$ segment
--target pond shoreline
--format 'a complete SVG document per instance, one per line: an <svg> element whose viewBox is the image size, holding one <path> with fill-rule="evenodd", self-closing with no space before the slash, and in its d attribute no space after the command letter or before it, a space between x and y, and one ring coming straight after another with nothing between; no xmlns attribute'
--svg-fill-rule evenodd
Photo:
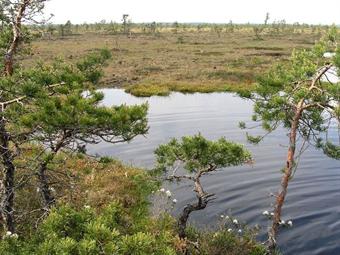
<svg viewBox="0 0 340 255"><path fill-rule="evenodd" d="M95 154L117 157L126 163L145 168L152 168L154 164L153 150L160 144L165 143L172 137L178 138L185 135L192 135L200 132L209 139L215 140L222 136L234 141L242 143L254 154L255 164L251 166L236 167L216 173L216 175L207 177L203 180L209 192L216 193L217 199L205 210L204 215L193 214L193 222L204 228L217 224L221 214L231 214L250 225L259 224L263 227L264 233L268 225L266 218L262 216L262 212L271 209L272 198L269 194L276 191L280 182L280 170L285 159L286 149L286 130L280 129L258 146L246 144L246 134L237 126L240 121L249 122L252 111L252 103L239 97L235 93L187 94L173 92L167 97L154 96L147 98L141 98L125 93L123 89L103 89L104 97L103 104L107 106L125 103L129 105L140 104L148 102L150 133L145 137L138 137L130 143L111 146L104 143L88 149ZM294 227L281 233L280 240L282 249L288 254L314 255L321 254L336 254L340 252L340 247L335 244L336 236L340 236L340 229L335 227L340 223L340 207L337 202L337 196L340 192L340 181L339 162L323 156L320 152L310 148L304 155L294 179L291 184L287 202L284 211L285 218L293 219ZM188 191L189 187L185 184L167 186L172 192L178 201L177 208L173 213L177 214L182 207L195 198ZM317 234L303 235L306 231L313 233L323 232L322 240ZM261 128L250 130L254 135L263 132Z"/></svg>

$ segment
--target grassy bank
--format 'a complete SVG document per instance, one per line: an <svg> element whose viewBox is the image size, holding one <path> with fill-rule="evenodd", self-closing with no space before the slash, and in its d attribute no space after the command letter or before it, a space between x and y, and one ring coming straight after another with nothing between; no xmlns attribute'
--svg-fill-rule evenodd
<svg viewBox="0 0 340 255"><path fill-rule="evenodd" d="M239 30L232 33L225 32L218 34L207 31L195 32L189 31L175 33L164 31L155 35L135 33L130 36L119 34L111 35L99 33L86 33L64 37L53 37L49 39L38 39L32 43L32 55L23 59L24 66L29 66L37 60L48 61L56 57L63 57L72 61L78 59L93 49L106 47L112 51L113 59L105 69L105 76L102 82L102 86L119 86L127 88L127 91L137 96L168 95L170 91L191 92L205 92L251 90L258 75L263 73L276 62L286 60L290 55L293 48L310 48L321 35L317 33L307 32L299 33L287 32L276 34L264 34L261 40L257 40L251 30Z"/></svg>
<svg viewBox="0 0 340 255"><path fill-rule="evenodd" d="M157 218L150 215L149 196L159 188L159 181L147 171L123 165L119 162L104 157L100 161L81 156L69 156L63 155L58 158L51 173L56 174L61 167L68 174L60 178L59 182L52 186L58 198L58 204L48 217L44 217L44 212L38 210L37 197L37 192L25 189L26 194L18 193L18 197L25 198L17 201L18 212L24 208L33 213L21 218L21 228L18 232L18 236L8 234L0 243L0 254L8 255L37 254L60 254L67 255L104 254L145 255L153 254L158 255L183 254L185 249L189 249L190 254L239 254L264 254L264 248L256 242L252 233L245 231L243 235L229 232L223 226L217 232L205 231L200 231L194 228L189 229L189 242L184 242L177 237L176 222L174 218L165 214ZM26 149L25 154L34 154L34 150Z"/></svg>
<svg viewBox="0 0 340 255"><path fill-rule="evenodd" d="M126 88L125 91L135 96L140 97L148 97L156 95L159 96L168 96L172 91L176 92L187 93L193 93L197 92L201 93L224 92L238 92L242 93L252 90L254 85L250 85L244 86L242 84L228 85L209 83L202 84L188 83L179 83L175 82L166 84L160 84L162 83L155 84L151 81L150 83L142 84L131 85Z"/></svg>

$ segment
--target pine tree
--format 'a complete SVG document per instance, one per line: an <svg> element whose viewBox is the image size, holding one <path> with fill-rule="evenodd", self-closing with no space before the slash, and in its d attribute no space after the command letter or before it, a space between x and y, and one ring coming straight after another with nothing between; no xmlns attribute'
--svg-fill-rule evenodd
<svg viewBox="0 0 340 255"><path fill-rule="evenodd" d="M31 69L14 68L14 58L19 48L24 48L25 39L21 22L41 12L45 1L41 0L22 0L17 3L13 1L6 1L6 8L13 8L13 12L4 13L10 23L5 19L5 28L0 35L1 46L6 54L10 53L10 58L5 58L4 65L4 73L0 78L0 138L1 170L2 177L0 184L0 211L5 231L15 233L15 214L14 201L17 187L19 183L16 179L16 159L21 153L22 146L32 146L41 148L41 152L36 158L27 158L26 162L34 162L25 169L31 172L26 178L37 177L38 189L41 194L44 212L48 213L55 202L55 197L51 191L49 169L55 157L62 151L66 153L77 151L85 152L85 145L102 141L113 143L129 141L138 135L144 134L148 131L146 115L147 111L147 105L135 106L119 106L110 108L99 105L104 95L95 91L96 85L103 74L102 67L111 57L111 52L105 49L90 54L82 60L74 64L68 64L58 59L52 65L40 64ZM27 181L21 180L20 186Z"/></svg>
<svg viewBox="0 0 340 255"><path fill-rule="evenodd" d="M287 192L288 185L297 166L297 159L300 155L297 151L299 143L297 142L300 137L303 141L300 150L302 152L307 144L320 148L327 155L333 158L340 159L340 145L334 144L337 141L328 140L327 132L334 123L340 123L340 88L339 83L332 81L328 78L329 72L339 72L340 64L340 50L337 44L336 27L326 37L321 40L310 50L295 50L292 55L288 63L280 64L274 68L266 75L260 78L256 92L249 97L255 102L253 120L262 123L262 127L269 133L274 131L280 126L287 128L289 132L289 143L287 157L281 182L281 188L276 197L276 201L274 209L274 215L272 225L269 231L269 248L272 253L276 246L276 239L280 225L283 206ZM259 143L265 136L255 137L248 135L249 142ZM325 52L332 52L337 54L331 58L324 58ZM245 128L244 122L240 124L241 127Z"/></svg>
<svg viewBox="0 0 340 255"><path fill-rule="evenodd" d="M179 237L183 239L186 237L186 228L189 217L192 212L205 209L214 194L207 193L204 189L200 179L208 174L211 174L219 169L227 167L241 165L251 161L251 155L243 146L226 140L224 137L216 141L210 141L204 138L201 134L190 137L183 137L179 142L177 139L173 139L167 144L162 145L157 148L155 152L157 159L158 169L165 171L170 171L170 173L166 180L173 181L189 180L193 182L194 189L197 199L197 203L188 204L183 210L178 220ZM190 174L187 175L181 175L177 173L180 169L181 167Z"/></svg>

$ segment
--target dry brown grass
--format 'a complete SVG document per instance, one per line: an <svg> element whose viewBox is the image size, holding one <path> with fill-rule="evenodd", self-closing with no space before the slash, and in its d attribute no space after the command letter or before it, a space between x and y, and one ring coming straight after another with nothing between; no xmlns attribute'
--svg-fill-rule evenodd
<svg viewBox="0 0 340 255"><path fill-rule="evenodd" d="M69 155L61 153L49 167L48 175L51 187L55 190L54 194L57 199L58 204L70 204L76 208L82 208L85 204L97 209L98 212L112 202L116 202L120 203L130 216L135 210L141 213L146 213L148 209L148 197L152 190L156 189L158 184L150 175L147 171L130 166L124 165L118 161L110 160L103 162L97 160L86 156L76 155ZM40 193L37 189L37 179L34 174L34 162L28 159L34 158L40 151L38 147L28 146L23 148L21 156L16 162L18 166L17 180L20 180L23 185L17 189L16 198L16 210L19 229L19 233L30 231L43 220L44 212L42 208Z"/></svg>
<svg viewBox="0 0 340 255"><path fill-rule="evenodd" d="M276 35L264 35L262 40L255 40L253 34L248 30L231 33L222 33L219 38L215 32L185 32L176 34L167 32L160 33L156 36L144 34L135 34L130 37L123 35L85 34L63 38L56 38L52 40L39 40L32 43L33 55L24 60L24 65L28 66L33 64L36 60L49 61L56 57L66 58L72 61L81 57L92 50L105 47L109 48L113 54L113 59L105 69L105 76L102 83L106 86L120 86L129 87L129 91L136 95L168 94L172 90L188 92L205 92L244 89L251 89L257 76L265 71L276 62L283 61L289 57L293 48L310 48L320 35L310 33L296 33Z"/></svg>
<svg viewBox="0 0 340 255"><path fill-rule="evenodd" d="M106 206L113 201L117 201L126 208L132 208L140 203L143 195L147 195L150 187L148 185L154 182L147 173L148 172L132 167L123 165L119 162L115 161L108 163L100 163L97 161L86 158L82 159L74 159L67 162L67 168L71 169L74 174L78 176L77 186L78 192L73 194L74 203L86 204L98 209L100 209ZM145 187L145 191L140 190L141 187ZM65 194L70 197L71 194ZM143 181L146 186L142 185Z"/></svg>

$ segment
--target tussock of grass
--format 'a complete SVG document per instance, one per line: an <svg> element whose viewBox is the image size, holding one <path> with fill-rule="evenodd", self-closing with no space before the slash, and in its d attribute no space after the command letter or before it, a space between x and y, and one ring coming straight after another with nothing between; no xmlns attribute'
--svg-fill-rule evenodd
<svg viewBox="0 0 340 255"><path fill-rule="evenodd" d="M196 255L219 255L223 254L234 255L263 255L267 253L264 246L258 244L254 238L251 234L245 234L241 237L234 233L229 232L225 229L222 229L215 232L197 232L198 237L200 241L200 245L198 249L191 249L189 254Z"/></svg>
<svg viewBox="0 0 340 255"><path fill-rule="evenodd" d="M171 91L185 93L193 93L197 92L202 93L208 93L222 91L227 91L226 87L217 86L211 85L200 85L192 84L176 83L172 83L174 84L152 85L139 84L132 86L131 86L125 90L127 92L133 95L138 97L161 96L167 96L169 95Z"/></svg>
<svg viewBox="0 0 340 255"><path fill-rule="evenodd" d="M163 96L168 96L172 90L173 92L190 93L203 93L224 92L235 92L237 93L248 92L252 89L253 85L246 85L241 84L229 85L225 85L209 83L204 84L186 83L179 83L173 82L175 83L158 85L138 84L130 86L124 91L138 97Z"/></svg>
<svg viewBox="0 0 340 255"><path fill-rule="evenodd" d="M138 97L142 97L159 96L168 96L170 93L170 91L168 87L167 86L157 85L150 85L142 84L138 84L129 87L125 89L126 92Z"/></svg>
<svg viewBox="0 0 340 255"><path fill-rule="evenodd" d="M75 155L60 154L49 167L48 175L50 180L54 180L50 187L56 191L55 194L59 205L66 204L70 204L75 208L81 208L86 204L99 211L108 205L113 202L118 202L126 211L127 215L133 216L137 212L142 215L148 215L148 197L150 193L158 187L158 182L146 171L133 167L124 165L120 162L109 158L103 158L99 161L88 157L81 154ZM18 190L16 198L16 207L18 211L30 211L34 212L21 217L18 224L19 228L19 234L24 233L28 233L32 231L31 227L35 225L44 212L37 209L41 208L40 199L40 194L36 189L36 178L31 178L24 187ZM25 160L28 156L33 159L40 151L37 147L23 148L22 158L18 159L18 164L23 166L20 170L18 178L25 175L32 174L32 170L26 168L25 166L30 163Z"/></svg>

